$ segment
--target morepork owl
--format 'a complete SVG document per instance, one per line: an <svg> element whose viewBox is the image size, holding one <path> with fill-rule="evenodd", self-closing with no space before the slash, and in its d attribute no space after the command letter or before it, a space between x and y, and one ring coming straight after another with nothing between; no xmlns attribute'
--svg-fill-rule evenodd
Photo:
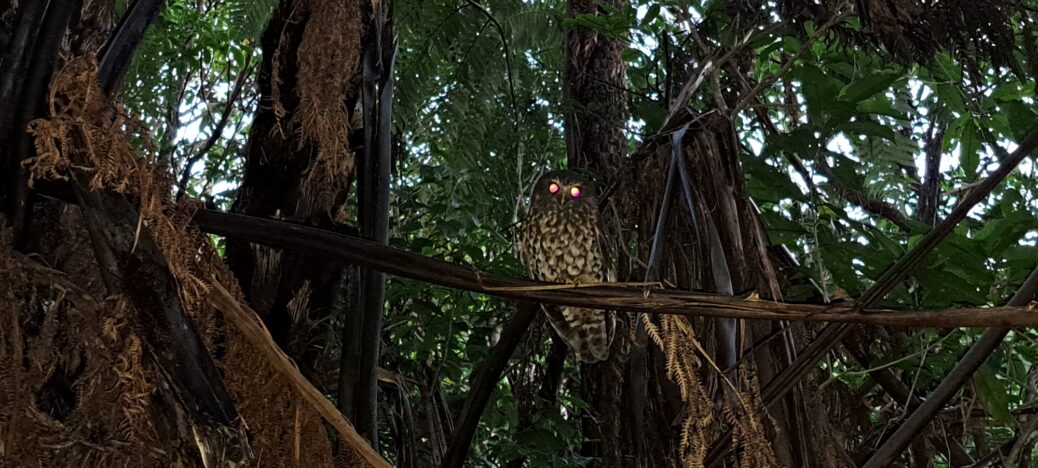
<svg viewBox="0 0 1038 468"><path fill-rule="evenodd" d="M578 173L571 171L558 171L544 174L535 185L529 211L520 233L521 250L520 257L534 279L549 282L572 283L597 283L606 281L606 260L603 247L597 202L590 183ZM546 306L545 310L549 322L576 355L578 361L591 363L605 360L608 356L614 320L612 315L600 310L570 307Z"/></svg>

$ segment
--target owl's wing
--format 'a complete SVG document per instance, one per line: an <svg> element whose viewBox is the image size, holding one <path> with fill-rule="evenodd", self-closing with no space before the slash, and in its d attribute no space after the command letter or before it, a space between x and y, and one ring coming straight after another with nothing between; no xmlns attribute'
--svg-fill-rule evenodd
<svg viewBox="0 0 1038 468"><path fill-rule="evenodd" d="M527 223L524 221L519 230L518 240L515 244L514 249L517 258L524 267L529 268L529 266L527 255L528 246L525 244L528 242Z"/></svg>
<svg viewBox="0 0 1038 468"><path fill-rule="evenodd" d="M617 271L617 263L619 259L619 251L618 240L620 237L618 230L618 225L612 203L608 203L598 217L597 241L602 253L602 262L604 270L604 280L608 282L616 282L618 274Z"/></svg>

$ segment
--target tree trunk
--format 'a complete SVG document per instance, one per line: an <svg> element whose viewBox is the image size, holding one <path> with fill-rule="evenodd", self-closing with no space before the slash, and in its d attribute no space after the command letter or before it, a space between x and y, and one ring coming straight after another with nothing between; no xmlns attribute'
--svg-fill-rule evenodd
<svg viewBox="0 0 1038 468"><path fill-rule="evenodd" d="M566 137L569 167L588 169L601 176L613 174L626 155L626 139L623 128L627 118L626 100L624 95L626 67L621 55L625 49L624 41L582 27L572 27L566 31L565 44L564 105L569 109L566 115ZM582 449L583 455L601 457L606 466L629 466L624 454L631 454L629 441L621 439L621 411L620 404L623 388L622 364L616 358L617 352L624 347L624 339L618 338L613 341L611 358L598 364L584 366L582 373L582 397L591 404L593 414L584 414L582 426L586 440L597 440L598 444L586 443ZM567 4L567 16L571 18L581 15L608 15L607 6L622 11L626 6L626 0L569 0ZM627 333L618 325L617 336L622 337Z"/></svg>
<svg viewBox="0 0 1038 468"><path fill-rule="evenodd" d="M629 162L624 162L626 152L623 41L575 26L566 34L565 104L568 108L566 131L569 167L590 169L604 179L617 174L618 195L610 202L619 214L618 246L636 245L644 263L652 241L667 169L675 153L685 159L681 171L683 186L675 190L672 213L661 225L665 231L660 278L683 288L730 293L757 292L765 297L781 299L781 279L772 265L768 246L744 187L736 135L730 123L720 118L688 130L677 153L668 135L648 140ZM806 398L798 391L771 408L777 425L766 433L745 434L746 427L754 427L754 408L735 405L758 393L755 382L766 382L789 363L797 345L807 339L807 330L799 324L781 332L774 323L749 323L742 327L741 343L753 343L754 338L782 332L785 340L774 340L756 352L742 374L728 374L744 398L736 399L722 378L691 345L674 346L636 343L624 365L614 358L599 366L585 366L584 395L592 404L595 415L584 422L584 436L602 444L585 446L585 455L600 456L606 466L673 466L706 458L706 446L727 427L737 427L744 457L743 462L792 466L825 466L835 458L832 444L809 442L824 437L825 424L807 416L825 411L816 398ZM712 361L726 367L735 361L735 323L712 320L665 319L655 325L677 337L682 329L695 331L681 340L695 340ZM569 0L568 16L607 14L609 7L623 11L624 1ZM642 281L645 273L639 266L629 270L621 264L619 281ZM666 362L683 361L684 373L677 372ZM620 401L631 401L626 410L620 410ZM728 402L728 413L716 410Z"/></svg>

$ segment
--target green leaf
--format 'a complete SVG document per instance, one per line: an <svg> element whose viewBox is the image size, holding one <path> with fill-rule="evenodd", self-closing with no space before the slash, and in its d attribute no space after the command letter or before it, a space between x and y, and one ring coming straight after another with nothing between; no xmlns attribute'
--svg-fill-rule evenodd
<svg viewBox="0 0 1038 468"><path fill-rule="evenodd" d="M839 94L839 99L850 102L856 103L869 98L887 89L894 83L902 77L902 74L897 72L879 72L866 77L860 78L843 87Z"/></svg>
<svg viewBox="0 0 1038 468"><path fill-rule="evenodd" d="M998 423L1008 425L1012 423L1012 418L1009 405L1009 393L1005 385L999 381L995 373L989 365L985 364L978 371L973 379L974 385L981 400L981 404L989 415Z"/></svg>
<svg viewBox="0 0 1038 468"><path fill-rule="evenodd" d="M1011 138L1018 140L1023 139L1027 133L1038 126L1038 115L1032 110L1033 104L1029 105L1018 100L1007 102L1001 105L1005 110L1009 126L1012 132Z"/></svg>
<svg viewBox="0 0 1038 468"><path fill-rule="evenodd" d="M966 108L961 91L957 87L947 83L938 83L933 86L934 93L937 95L941 102L951 110L958 113L962 114L966 113Z"/></svg>
<svg viewBox="0 0 1038 468"><path fill-rule="evenodd" d="M641 103L633 105L632 113L635 118L639 118L645 121L647 129L653 131L657 130L662 126L667 114L667 110L654 103Z"/></svg>
<svg viewBox="0 0 1038 468"><path fill-rule="evenodd" d="M841 81L827 74L813 64L805 64L799 68L796 75L800 79L809 114L814 123L822 123L826 112L832 109L838 102L837 97L843 85Z"/></svg>
<svg viewBox="0 0 1038 468"><path fill-rule="evenodd" d="M979 132L976 121L971 118L964 123L961 129L960 140L961 147L960 162L962 170L967 180L971 181L975 180L979 177L978 170L980 158L980 148L981 144Z"/></svg>
<svg viewBox="0 0 1038 468"><path fill-rule="evenodd" d="M768 164L758 157L744 157L742 159L747 181L747 188L755 199L761 201L778 202L784 199L804 200L804 196L798 186L792 182L788 174Z"/></svg>
<svg viewBox="0 0 1038 468"><path fill-rule="evenodd" d="M622 59L626 62L635 62L641 59L645 55L640 51L633 48L625 49L622 55Z"/></svg>
<svg viewBox="0 0 1038 468"><path fill-rule="evenodd" d="M996 102L1002 102L1017 101L1029 93L1022 82L1016 81L1010 81L996 86L989 97Z"/></svg>
<svg viewBox="0 0 1038 468"><path fill-rule="evenodd" d="M646 24L650 23L658 17L660 13L661 9L661 5L658 3L653 3L648 9L642 21Z"/></svg>
<svg viewBox="0 0 1038 468"><path fill-rule="evenodd" d="M1005 217L988 220L984 227L976 233L975 238L984 244L984 251L993 256L998 255L1008 247L1019 242L1027 232L1038 227L1038 221L1030 211L1024 210L1018 210L1006 213Z"/></svg>
<svg viewBox="0 0 1038 468"><path fill-rule="evenodd" d="M884 95L876 95L875 97L861 101L857 104L856 109L859 112L871 115L883 115L903 120L907 120L906 116L902 113L895 109L892 101Z"/></svg>
<svg viewBox="0 0 1038 468"><path fill-rule="evenodd" d="M818 130L812 125L807 125L802 125L792 132L783 134L771 134L765 139L764 154L778 156L783 150L802 157L811 157L818 149L819 140L815 134Z"/></svg>
<svg viewBox="0 0 1038 468"><path fill-rule="evenodd" d="M949 81L954 83L958 83L962 81L962 73L963 67L956 63L955 59L948 52L942 52L936 55L935 65L930 68L934 75L943 81Z"/></svg>

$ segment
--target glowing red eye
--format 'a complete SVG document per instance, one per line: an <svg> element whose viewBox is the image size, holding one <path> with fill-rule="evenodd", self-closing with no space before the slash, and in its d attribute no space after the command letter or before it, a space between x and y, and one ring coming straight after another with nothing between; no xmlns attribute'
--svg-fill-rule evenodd
<svg viewBox="0 0 1038 468"><path fill-rule="evenodd" d="M581 191L579 187L573 187L570 189L570 193L571 197L575 199L580 197L581 195Z"/></svg>
<svg viewBox="0 0 1038 468"><path fill-rule="evenodd" d="M551 183L548 188L548 191L553 194L558 192L560 190L560 186L556 183Z"/></svg>

